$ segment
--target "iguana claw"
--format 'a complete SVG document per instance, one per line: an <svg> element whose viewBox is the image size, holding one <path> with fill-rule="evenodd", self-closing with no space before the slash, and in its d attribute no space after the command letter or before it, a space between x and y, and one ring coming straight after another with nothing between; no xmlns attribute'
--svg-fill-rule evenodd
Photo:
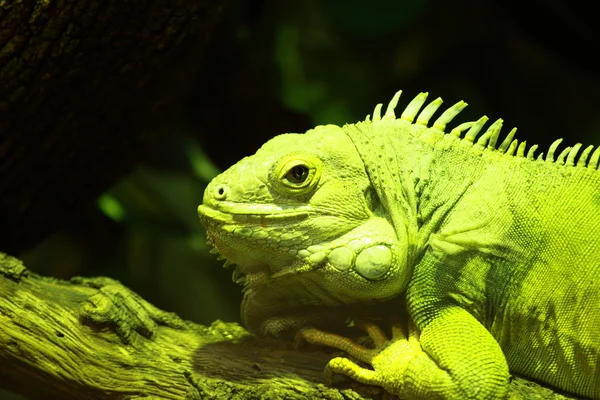
<svg viewBox="0 0 600 400"><path fill-rule="evenodd" d="M403 372L413 359L423 352L420 345L418 332L411 321L406 330L400 320L394 321L392 327L392 336L390 340L380 327L371 321L357 320L354 325L366 332L374 344L374 348L367 348L346 337L312 328L306 328L298 332L296 336L296 344L303 340L310 343L324 345L342 350L360 362L370 365L373 369L362 367L347 357L336 357L330 360L326 366L324 372L327 380L331 383L335 373L347 376L361 383L383 387L390 392L397 393L403 385ZM398 379L394 382L388 382L390 369Z"/></svg>

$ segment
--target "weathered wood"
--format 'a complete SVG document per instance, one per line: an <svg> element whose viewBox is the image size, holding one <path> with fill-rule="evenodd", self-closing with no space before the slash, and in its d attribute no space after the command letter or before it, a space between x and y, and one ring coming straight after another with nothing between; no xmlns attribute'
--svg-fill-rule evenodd
<svg viewBox="0 0 600 400"><path fill-rule="evenodd" d="M19 260L0 254L0 386L34 398L50 396L66 399L127 399L144 398L179 399L247 399L251 398L278 399L365 399L350 389L338 390L325 386L323 367L330 356L323 352L298 352L289 344L271 339L255 338L237 324L216 321L209 328L181 320L177 316L157 309L115 281L107 278L88 279L76 278L71 281L42 277L26 270Z"/></svg>
<svg viewBox="0 0 600 400"><path fill-rule="evenodd" d="M0 386L32 398L89 399L317 399L381 399L384 393L378 388L364 386L345 380L336 383L333 388L325 383L323 368L332 355L309 347L299 351L294 349L289 342L253 337L237 324L216 321L209 328L182 320L175 315L159 310L114 280L107 278L77 278L67 281L39 276L27 270L19 260L0 253ZM534 383L516 377L511 384L510 399L568 399Z"/></svg>
<svg viewBox="0 0 600 400"><path fill-rule="evenodd" d="M0 0L0 250L14 254L29 247L61 225L75 209L94 199L140 160L148 148L169 132L167 128L188 97L199 69L210 33L223 14L226 0L76 0Z"/></svg>

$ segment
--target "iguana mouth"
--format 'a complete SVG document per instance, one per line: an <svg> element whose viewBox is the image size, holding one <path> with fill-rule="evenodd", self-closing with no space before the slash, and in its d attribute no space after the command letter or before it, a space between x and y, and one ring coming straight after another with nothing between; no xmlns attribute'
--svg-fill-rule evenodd
<svg viewBox="0 0 600 400"><path fill-rule="evenodd" d="M198 207L198 214L203 218L224 224L243 223L264 224L297 222L301 221L309 217L314 212L310 206L291 206L288 208L266 204L249 204L229 202L220 202L217 207L208 206L203 204Z"/></svg>
<svg viewBox="0 0 600 400"><path fill-rule="evenodd" d="M252 242L252 237L256 240L255 232L268 236L265 229L279 225L295 224L306 219L315 212L308 206L283 207L266 204L250 204L230 202L218 202L220 203L207 205L203 204L198 207L198 215L207 229L207 243L211 248L210 253L217 255L217 259L224 261L224 267L232 267L232 280L246 289L251 283L255 284L272 275L272 271L267 262L260 262L260 258L254 259L252 266L240 265L235 254L244 254L247 250L234 249L228 243L231 237L238 237L239 243Z"/></svg>

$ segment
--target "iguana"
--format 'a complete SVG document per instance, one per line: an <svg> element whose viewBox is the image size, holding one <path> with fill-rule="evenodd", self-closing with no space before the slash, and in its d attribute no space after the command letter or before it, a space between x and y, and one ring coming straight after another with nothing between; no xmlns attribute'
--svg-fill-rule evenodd
<svg viewBox="0 0 600 400"><path fill-rule="evenodd" d="M368 369L345 357L332 358L326 371L344 374L364 383L377 385L404 399L505 399L510 371L581 396L600 399L600 147L574 145L557 153L560 139L551 144L546 156L514 138L515 128L499 143L502 120L498 120L479 136L487 118L462 124L446 133L446 127L467 105L461 100L429 124L442 102L439 98L424 106L428 93L418 94L397 118L398 91L381 117L382 104L377 105L372 118L355 124L318 126L304 134L283 134L268 141L252 156L246 157L209 183L198 211L210 241L228 264L235 264L234 280L243 285L242 321L252 332L277 334L292 330L308 341L343 349ZM363 347L352 340L318 329L320 323L342 318L354 305L370 305L374 313L379 304L402 298L407 317L393 322L390 340L373 320L357 321L373 340L375 349Z"/></svg>

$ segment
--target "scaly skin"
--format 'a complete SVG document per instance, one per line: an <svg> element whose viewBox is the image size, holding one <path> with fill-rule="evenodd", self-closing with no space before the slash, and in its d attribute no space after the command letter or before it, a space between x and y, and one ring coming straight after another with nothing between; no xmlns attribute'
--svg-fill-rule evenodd
<svg viewBox="0 0 600 400"><path fill-rule="evenodd" d="M445 134L446 125L467 105L462 101L447 110L428 128L430 119L442 102L438 98L421 110L427 94L419 94L397 119L394 112L400 93L396 93L382 118L379 104L372 119L344 126L322 125L304 134L286 134L271 139L253 156L245 158L210 182L198 211L213 246L230 262L237 265L233 278L244 285L243 321L250 330L265 334L299 331L301 339L341 348L374 368L367 370L342 357L329 362L328 372L343 373L365 383L380 385L393 394L412 399L500 399L506 397L509 370L576 394L600 400L600 150L576 145L556 154L557 140L544 157L533 158L537 145L530 148L514 139L515 129L498 145L501 119L477 137L487 118L463 124ZM344 322L354 307L371 307L374 316L382 304L397 298L404 299L409 317L402 323L394 322L391 340L370 323L363 323L377 348L370 350L314 327Z"/></svg>

